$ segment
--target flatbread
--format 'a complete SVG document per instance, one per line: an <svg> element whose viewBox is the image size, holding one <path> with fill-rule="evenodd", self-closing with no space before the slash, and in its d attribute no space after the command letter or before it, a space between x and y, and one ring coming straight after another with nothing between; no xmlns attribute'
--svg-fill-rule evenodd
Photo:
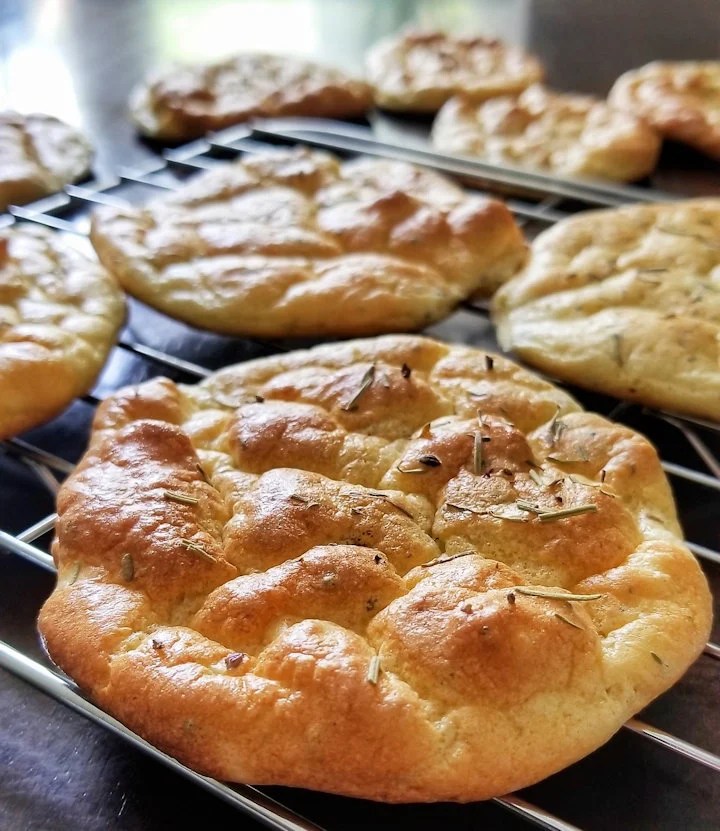
<svg viewBox="0 0 720 831"><path fill-rule="evenodd" d="M51 116L37 113L25 115L14 112L1 112L0 117L0 210L6 210L9 205L22 205L62 189L65 185L81 179L89 173L93 155L91 145L76 129Z"/></svg>
<svg viewBox="0 0 720 831"><path fill-rule="evenodd" d="M720 61L695 61L673 62L657 61L625 73L615 83L609 95L609 101L613 104L627 109L643 117L660 133L667 138L687 144L716 159L720 159Z"/></svg>
<svg viewBox="0 0 720 831"><path fill-rule="evenodd" d="M632 181L644 177L655 168L660 149L660 137L643 120L628 112L609 106L603 101L587 96L554 92L534 84L518 96L505 96L478 103L465 96L455 96L443 106L433 124L432 143L442 152L479 157L494 164L524 167L565 176L583 176L621 181Z"/></svg>
<svg viewBox="0 0 720 831"><path fill-rule="evenodd" d="M61 236L37 227L15 225L0 231L0 438L6 438L24 431L54 417L76 397L88 391L101 369L114 342L125 313L124 296L114 280L98 263L69 245Z"/></svg>
<svg viewBox="0 0 720 831"><path fill-rule="evenodd" d="M390 802L482 799L528 785L583 756L608 739L628 718L675 681L703 647L710 623L710 594L699 566L682 543L671 494L655 451L644 437L579 408L567 395L505 359L417 337L392 336L330 345L229 367L191 388L161 378L110 396L97 413L90 449L59 495L55 554L59 584L41 612L40 628L51 656L102 707L184 763L223 780L298 786Z"/></svg>
<svg viewBox="0 0 720 831"><path fill-rule="evenodd" d="M153 74L133 91L130 102L131 114L140 131L149 137L175 141L187 140L258 117L305 116L337 118L362 116L372 105L372 95L369 85L339 70L296 57L258 53L243 53L226 59L189 66L174 65Z"/></svg>
<svg viewBox="0 0 720 831"><path fill-rule="evenodd" d="M102 208L94 215L91 237L100 258L127 291L157 309L197 327L232 335L261 336L361 335L420 328L447 315L462 299L476 293L489 294L519 269L527 254L524 239L508 209L499 201L469 194L440 175L404 163L364 159L343 163L328 154L303 150L286 150L253 155L200 176L170 196L140 208Z"/></svg>
<svg viewBox="0 0 720 831"><path fill-rule="evenodd" d="M617 209L585 212L561 222L535 239L526 268L495 298L494 316L501 345L534 366L572 383L657 407L680 411L720 421L720 200L709 198L662 204L633 205Z"/></svg>
<svg viewBox="0 0 720 831"><path fill-rule="evenodd" d="M500 95L518 93L543 77L543 68L537 59L496 39L474 36L464 37L438 32L407 31L381 41L369 51L366 62L368 79L374 88L375 102L384 109L434 113L451 97L463 93L476 102Z"/></svg>

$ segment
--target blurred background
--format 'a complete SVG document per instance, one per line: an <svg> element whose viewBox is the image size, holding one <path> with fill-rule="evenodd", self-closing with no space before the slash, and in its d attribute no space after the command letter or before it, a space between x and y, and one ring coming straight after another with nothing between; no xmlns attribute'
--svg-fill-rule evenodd
<svg viewBox="0 0 720 831"><path fill-rule="evenodd" d="M140 162L153 152L139 143L126 117L127 95L150 69L176 60L189 62L220 57L243 49L305 55L361 73L364 53L373 42L407 24L498 37L534 51L546 65L549 83L557 88L606 94L615 78L625 70L659 58L708 58L720 55L720 4L715 0L489 0L199 0L1 0L0 5L0 100L4 108L47 112L85 129L98 148L98 169L108 174L114 165Z"/></svg>

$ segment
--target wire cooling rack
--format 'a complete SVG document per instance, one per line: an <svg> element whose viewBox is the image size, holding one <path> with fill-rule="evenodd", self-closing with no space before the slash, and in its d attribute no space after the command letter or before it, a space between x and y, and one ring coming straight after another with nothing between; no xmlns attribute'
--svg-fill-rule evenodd
<svg viewBox="0 0 720 831"><path fill-rule="evenodd" d="M234 128L165 153L163 160L143 170L122 170L116 180L68 187L64 191L1 217L0 224L19 222L38 223L72 235L77 244L85 244L90 212L95 205L141 203L164 190L176 189L186 179L227 160L276 145L299 143L330 149L342 155L366 154L420 163L451 176L471 188L501 194L530 236L573 212L593 207L610 207L632 202L671 199L675 196L635 187L582 183L440 155L418 147L402 147L375 140L367 128L310 119L259 122L251 127ZM716 597L720 589L720 552L715 549L720 532L720 519L715 509L720 489L720 425L672 413L648 409L572 389L582 403L648 434L662 450L664 471L671 477L688 535L687 544L705 566ZM128 381L127 368L131 362L134 381L162 373L184 381L203 379L221 364L291 349L294 345L282 341L230 340L195 333L180 324L173 324L183 335L153 344L154 326L145 325L161 316L131 300L131 319L94 391L81 401L92 409L105 394ZM147 753L195 783L272 828L288 831L309 831L320 828L307 807L308 819L256 787L227 785L193 772L148 743L88 701L73 683L48 664L42 664L0 640L0 666ZM81 448L69 448L69 453L46 448L42 431L39 439L17 438L0 443L0 472L4 461L20 462L54 496L62 479L71 472ZM639 719L630 719L624 730L705 771L717 787L720 757L689 740ZM45 570L54 571L54 563L42 544L54 527L56 516L50 513L18 533L0 527L0 546ZM484 305L468 302L451 318L427 331L444 339L495 348ZM495 805L520 817L527 825L554 831L578 831L578 826L515 794L493 800ZM717 743L720 733L720 716L714 725L694 724L682 700L675 701L672 691L664 696L658 713L665 718L681 709L692 736L709 736ZM542 784L532 789L533 796L564 808L563 800ZM700 679L707 695L707 677L716 690L717 665L705 666ZM711 640L699 662L720 658L720 646ZM482 804L459 809L472 812L473 822L485 822ZM322 826L332 831L347 827L341 819ZM612 827L629 827L621 816ZM692 802L686 805L688 816L698 809ZM192 361L186 357L191 342ZM401 814L394 821L403 825Z"/></svg>

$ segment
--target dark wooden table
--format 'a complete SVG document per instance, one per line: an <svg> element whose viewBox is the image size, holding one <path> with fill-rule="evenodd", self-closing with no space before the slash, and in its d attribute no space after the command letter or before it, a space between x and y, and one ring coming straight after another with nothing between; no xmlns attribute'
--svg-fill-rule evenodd
<svg viewBox="0 0 720 831"><path fill-rule="evenodd" d="M108 176L120 166L139 166L155 158L155 150L138 140L126 116L127 93L151 66L173 59L207 58L243 48L293 51L359 71L366 46L409 21L498 36L527 47L544 59L551 85L604 94L620 72L656 58L717 58L720 41L720 6L716 0L463 0L412 2L405 0L269 0L209 2L194 0L4 0L0 4L0 86L4 106L52 113L84 128L97 146L96 173ZM257 824L10 675L0 672L0 829L150 829L205 827L259 828ZM529 791L528 797L586 829L720 828L720 791L716 778L704 768L681 760L625 732L587 760ZM530 827L493 805L388 807L303 792L274 789L272 793L329 829L380 828L524 829ZM720 718L716 713L717 665L707 659L700 661L679 687L652 706L646 718L711 750L720 751ZM33 620L53 582L48 574L0 550L0 638L31 655L41 657ZM15 533L52 510L52 499L29 470L15 460L0 456L0 527ZM655 184L692 193L720 187L718 166L673 149ZM39 442L64 447L67 458L76 458L82 450L88 413L77 408L35 437ZM717 548L716 508L690 489L678 494L690 534ZM385 121L382 128L397 136L418 125Z"/></svg>

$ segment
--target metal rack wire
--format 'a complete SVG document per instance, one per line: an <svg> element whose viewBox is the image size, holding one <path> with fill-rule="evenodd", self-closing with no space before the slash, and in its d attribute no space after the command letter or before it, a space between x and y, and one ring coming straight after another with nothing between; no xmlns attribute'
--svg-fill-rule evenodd
<svg viewBox="0 0 720 831"><path fill-rule="evenodd" d="M86 234L89 209L98 204L125 204L139 195L132 190L139 187L144 200L151 192L176 188L185 178L222 161L275 144L300 143L350 154L362 153L417 162L460 179L465 184L504 195L515 194L507 202L519 221L527 225L529 233L584 208L669 198L666 194L635 188L574 182L465 160L453 159L421 149L395 146L375 141L367 129L304 118L234 128L166 153L162 161L143 170L123 170L116 181L67 187L65 191L28 206L12 209L13 217L0 220L33 222L79 236ZM288 831L310 831L319 827L257 789L247 786L228 786L192 771L158 750L88 701L71 681L0 641L0 666L126 740L205 789L271 827ZM708 472L664 459L663 469L673 478L713 492L720 491L720 463L703 435L720 435L720 425L672 413L642 409L641 419L675 429ZM54 495L61 479L73 470L73 463L19 438L2 442L0 449L29 467L46 489ZM54 571L52 557L34 543L53 529L57 516L49 514L15 536L0 528L0 546L45 570ZM625 729L707 768L720 773L720 756L637 719L630 719ZM116 347L161 370L196 380L209 376L211 369L135 341L126 335ZM534 826L554 831L578 831L577 827L513 794L494 801ZM720 565L720 552L700 543L686 541L695 554L713 567ZM465 312L483 317L488 311L480 304L465 304ZM705 656L720 659L720 645L710 642L704 649ZM274 352L290 348L285 343L264 341L262 347ZM629 405L612 402L614 418L622 418ZM86 403L94 407L100 399L92 395L83 397Z"/></svg>

